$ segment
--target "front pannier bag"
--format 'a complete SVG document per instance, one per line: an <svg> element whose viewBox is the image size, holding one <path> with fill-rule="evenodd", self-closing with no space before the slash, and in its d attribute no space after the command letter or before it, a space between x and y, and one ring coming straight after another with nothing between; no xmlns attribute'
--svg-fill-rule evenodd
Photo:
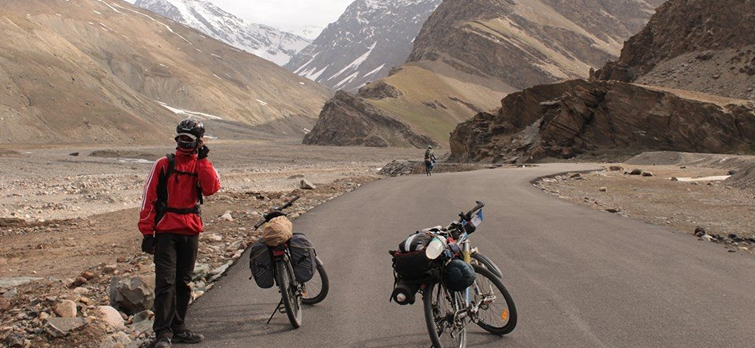
<svg viewBox="0 0 755 348"><path fill-rule="evenodd" d="M262 288L271 288L274 284L274 268L272 254L269 247L261 240L259 240L252 245L250 256L250 268L253 277L258 286Z"/></svg>
<svg viewBox="0 0 755 348"><path fill-rule="evenodd" d="M291 262L293 267L296 280L301 283L311 280L316 271L316 254L315 249L312 243L304 233L294 233L289 244L289 249L291 257Z"/></svg>

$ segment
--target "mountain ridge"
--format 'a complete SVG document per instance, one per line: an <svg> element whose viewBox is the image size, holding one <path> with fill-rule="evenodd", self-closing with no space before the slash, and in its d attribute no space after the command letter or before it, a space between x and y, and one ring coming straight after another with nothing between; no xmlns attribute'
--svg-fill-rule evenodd
<svg viewBox="0 0 755 348"><path fill-rule="evenodd" d="M282 31L266 25L250 23L232 14L205 0L136 0L134 5L148 10L176 22L198 30L211 37L275 63L281 66L285 65L296 53L310 44L311 40L292 33Z"/></svg>

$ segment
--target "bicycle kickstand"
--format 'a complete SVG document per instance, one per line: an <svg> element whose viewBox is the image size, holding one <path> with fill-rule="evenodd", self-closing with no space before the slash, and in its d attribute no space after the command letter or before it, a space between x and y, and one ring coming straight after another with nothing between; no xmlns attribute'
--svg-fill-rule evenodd
<svg viewBox="0 0 755 348"><path fill-rule="evenodd" d="M283 299L281 299L281 300L276 307L274 311L271 315L267 322L268 325L272 319L277 312L279 312L280 309L282 304L283 304Z"/></svg>

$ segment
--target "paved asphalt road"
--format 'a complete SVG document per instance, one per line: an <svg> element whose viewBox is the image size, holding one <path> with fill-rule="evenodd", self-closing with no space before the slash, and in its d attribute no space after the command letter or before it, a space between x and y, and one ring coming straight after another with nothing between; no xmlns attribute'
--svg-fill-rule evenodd
<svg viewBox="0 0 755 348"><path fill-rule="evenodd" d="M451 222L459 211L471 209L475 200L485 201L485 222L470 239L503 270L504 282L515 300L519 315L518 327L509 335L497 338L472 325L467 347L755 347L755 256L729 252L718 244L701 242L691 236L605 212L592 210L547 196L528 182L536 177L572 170L592 168L586 165L544 165L536 168L487 170L474 172L401 177L377 181L310 211L295 222L295 230L306 232L313 240L331 278L331 290L327 299L319 305L304 308L302 328L293 331L284 314L277 314L270 324L264 324L280 298L275 289L258 289L251 279L246 256L189 310L189 326L207 336L201 347L430 347L420 303L404 307L388 301L393 286L389 249L395 249L399 242L418 229Z"/></svg>

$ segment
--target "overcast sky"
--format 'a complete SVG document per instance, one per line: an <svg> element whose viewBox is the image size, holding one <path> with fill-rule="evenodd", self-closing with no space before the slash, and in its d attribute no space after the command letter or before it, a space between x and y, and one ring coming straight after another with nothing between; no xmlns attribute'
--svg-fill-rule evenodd
<svg viewBox="0 0 755 348"><path fill-rule="evenodd" d="M228 12L253 23L264 24L280 29L291 29L303 27L309 25L315 25L323 28L337 19L354 0L208 0ZM132 3L136 0L125 0Z"/></svg>

